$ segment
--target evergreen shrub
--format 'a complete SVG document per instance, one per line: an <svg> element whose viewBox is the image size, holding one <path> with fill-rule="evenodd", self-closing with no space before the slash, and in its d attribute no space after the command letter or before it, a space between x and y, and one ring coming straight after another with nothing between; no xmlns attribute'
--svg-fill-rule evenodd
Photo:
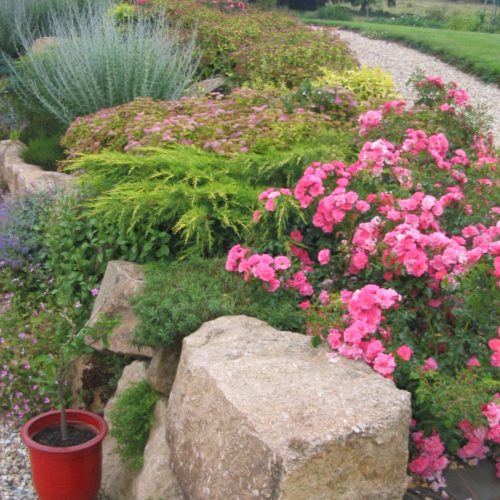
<svg viewBox="0 0 500 500"><path fill-rule="evenodd" d="M118 444L118 453L126 465L131 469L140 469L143 464L143 453L146 445L150 430L154 422L154 408L159 395L152 389L146 379L133 385L118 395L116 402L110 413L110 418L111 426L110 435L116 439Z"/></svg>
<svg viewBox="0 0 500 500"><path fill-rule="evenodd" d="M211 259L192 258L166 265L151 266L147 269L144 293L133 299L134 309L139 321L134 334L135 342L156 347L167 346L194 332L205 322L226 315L236 315L243 314L261 319L277 329L293 331L303 331L305 316L299 311L285 293L272 296L265 296L259 291L259 287L249 286L225 270L224 259Z"/></svg>

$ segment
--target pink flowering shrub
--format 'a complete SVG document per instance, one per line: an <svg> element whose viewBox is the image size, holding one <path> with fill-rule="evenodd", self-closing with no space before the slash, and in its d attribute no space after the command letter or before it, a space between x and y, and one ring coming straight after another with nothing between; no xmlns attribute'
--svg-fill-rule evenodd
<svg viewBox="0 0 500 500"><path fill-rule="evenodd" d="M455 111L429 109L423 97L415 109L407 109L403 102L390 102L360 117L360 147L356 161L349 164L336 160L311 163L295 185L269 188L260 195L261 207L254 216L255 230L247 245L235 245L228 254L226 268L248 280L260 280L266 292L292 294L309 315L307 332L315 345L322 341L329 343L332 358L342 356L368 363L374 370L414 393L417 429L413 437L415 455L409 469L441 485L441 473L448 463L445 448L463 458L483 458L498 442L497 400L493 399L500 388L498 382L500 288L500 214L498 156L479 128L476 135L469 135L473 110L465 109L466 91L442 84L430 104L454 102ZM448 414L442 409L457 402L456 392L444 390L455 382L455 390L463 390L460 373L473 380L474 395ZM437 84L433 78L416 87L422 91ZM420 123L424 116L435 116L423 130ZM438 113L449 113L445 128ZM474 423L467 427L459 423L464 419ZM446 134L452 130L453 144Z"/></svg>
<svg viewBox="0 0 500 500"><path fill-rule="evenodd" d="M264 93L246 89L237 89L226 97L220 94L195 98L183 98L177 101L153 101L149 99L139 99L124 105L103 110L89 116L78 118L72 123L62 141L70 157L80 153L95 153L105 149L121 151L133 151L143 146L170 147L174 144L194 145L205 150L224 155L252 152L266 152L269 148L286 149L293 143L310 141L330 128L332 119L328 116L299 108L286 111L277 92Z"/></svg>

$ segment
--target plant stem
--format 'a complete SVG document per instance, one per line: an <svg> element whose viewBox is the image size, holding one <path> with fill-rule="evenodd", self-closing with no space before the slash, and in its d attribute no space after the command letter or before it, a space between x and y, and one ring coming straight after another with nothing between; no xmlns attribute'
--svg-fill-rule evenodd
<svg viewBox="0 0 500 500"><path fill-rule="evenodd" d="M60 413L60 428L62 440L63 443L68 440L68 433L66 413L64 388L65 376L65 365L64 354L61 353L60 362L57 377L57 383L58 385L57 390Z"/></svg>

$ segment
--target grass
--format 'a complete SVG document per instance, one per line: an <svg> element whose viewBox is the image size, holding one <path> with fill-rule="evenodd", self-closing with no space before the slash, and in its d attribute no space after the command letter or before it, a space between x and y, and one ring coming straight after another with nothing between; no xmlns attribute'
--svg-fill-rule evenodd
<svg viewBox="0 0 500 500"><path fill-rule="evenodd" d="M455 14L464 14L473 15L479 10L484 10L483 4L458 1L440 0L397 0L395 6L388 8L385 1L376 6L377 10L381 10L389 13L393 15L400 15L406 13L412 13L418 15L428 15L429 11L437 9L441 10L445 17ZM486 11L489 12L493 8L490 1Z"/></svg>
<svg viewBox="0 0 500 500"><path fill-rule="evenodd" d="M333 21L314 19L307 19L307 23L317 25L343 27L354 31L358 31L373 37L397 41L424 52L430 53L451 64L465 71L476 75L486 82L500 85L500 34L456 31L442 29L422 28L361 22L353 21Z"/></svg>

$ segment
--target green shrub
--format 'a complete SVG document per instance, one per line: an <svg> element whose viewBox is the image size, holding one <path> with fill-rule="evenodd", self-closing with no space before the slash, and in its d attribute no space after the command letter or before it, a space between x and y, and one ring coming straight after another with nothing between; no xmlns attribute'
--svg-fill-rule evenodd
<svg viewBox="0 0 500 500"><path fill-rule="evenodd" d="M413 372L413 380L409 384L412 388L416 384L415 395L415 416L420 423L429 433L436 429L446 443L450 453L455 454L458 450L463 439L462 433L459 429L460 422L465 419L470 421L474 427L480 427L486 425L486 420L481 411L481 406L487 404L491 399L491 395L497 393L500 389L500 382L490 369L477 368L473 369L461 369L452 374L447 374L442 371L420 372Z"/></svg>
<svg viewBox="0 0 500 500"><path fill-rule="evenodd" d="M40 54L29 51L34 38L32 34L24 36L21 43L27 54L15 64L10 64L13 88L26 105L54 116L62 123L68 123L77 116L87 114L101 109L130 101L139 96L147 96L157 99L177 99L191 81L196 69L197 61L194 55L194 38L181 43L177 30L169 27L164 16L160 14L151 18L140 16L137 21L117 26L112 16L105 14L110 4L109 0L101 0L92 4L80 15L74 10L60 15L54 13L50 19L50 32L61 40Z"/></svg>
<svg viewBox="0 0 500 500"><path fill-rule="evenodd" d="M64 159L65 155L63 149L60 145L60 135L54 135L56 136L42 137L35 138L28 141L27 148L22 151L22 159L28 163L40 166L44 169L53 171L56 170L58 162Z"/></svg>
<svg viewBox="0 0 500 500"><path fill-rule="evenodd" d="M314 78L323 67L339 71L356 66L352 56L345 43L327 33L312 31L298 20L281 11L268 11L255 9L251 6L244 12L228 12L213 8L206 2L199 0L181 0L174 2L166 2L169 17L180 21L185 28L189 29L197 28L197 40L203 52L200 69L202 78L217 74L228 77L237 85L246 82L262 82L291 87L298 85L301 81Z"/></svg>
<svg viewBox="0 0 500 500"><path fill-rule="evenodd" d="M287 300L286 293L269 296L264 296L259 288L250 286L226 271L224 259L208 259L194 258L166 265L150 267L146 274L146 282L143 294L133 299L134 309L139 321L134 334L134 342L155 346L167 346L194 332L205 322L221 316L243 314L261 319L278 329L302 332L305 318L302 312L293 307L293 301Z"/></svg>
<svg viewBox="0 0 500 500"><path fill-rule="evenodd" d="M348 7L336 4L327 4L317 9L313 16L320 19L328 19L335 20L348 21L352 20L353 16L353 12Z"/></svg>
<svg viewBox="0 0 500 500"><path fill-rule="evenodd" d="M104 219L98 219L83 208L83 199L73 196L59 197L52 213L46 217L44 228L44 254L40 260L47 274L51 279L50 292L56 305L61 308L67 307L74 308L76 303L81 318L87 316L93 300L91 290L99 285L108 261L120 259L141 263L151 260L164 258L169 252L169 234L158 228L147 231L140 227L136 227L128 231L121 226L109 223Z"/></svg>
<svg viewBox="0 0 500 500"><path fill-rule="evenodd" d="M133 385L118 395L116 402L110 413L110 420L111 426L110 435L116 439L118 444L117 450L124 463L131 469L140 469L143 464L143 453L146 445L150 430L154 422L154 409L158 396L145 379L137 384Z"/></svg>
<svg viewBox="0 0 500 500"><path fill-rule="evenodd" d="M477 15L473 16L465 14L454 13L452 16L450 16L446 22L446 28L448 29L460 31L478 31L481 25L481 21L480 16Z"/></svg>
<svg viewBox="0 0 500 500"><path fill-rule="evenodd" d="M308 111L285 113L281 99L277 92L259 92L248 89L237 89L225 98L219 95L196 98L184 98L179 101L155 102L148 99L142 99L114 108L101 111L93 115L76 119L71 125L62 141L70 157L78 153L95 153L105 149L120 151L131 151L142 146L169 147L174 143L189 144L221 154L254 152L264 154L270 149L283 150L289 149L292 144L313 140L319 136L329 134L333 123L330 117Z"/></svg>
<svg viewBox="0 0 500 500"><path fill-rule="evenodd" d="M380 104L388 100L394 99L396 95L395 83L391 76L380 68L373 68L366 66L362 66L361 70L349 70L341 74L326 70L324 75L314 82L319 85L334 86L340 86L352 92L359 105L363 108Z"/></svg>
<svg viewBox="0 0 500 500"><path fill-rule="evenodd" d="M244 232L250 222L249 215L256 203L257 195L270 185L297 178L302 168L315 157L327 160L336 150L345 158L345 151L350 150L349 135L333 131L328 138L330 143L314 143L310 146L299 143L289 151L283 152L269 151L264 155L250 154L227 158L192 147L172 147L168 149L150 149L134 155L108 151L93 155L84 155L73 160L68 168L72 171L84 172L78 177L83 186L87 186L93 194L85 202L97 227L103 226L101 232L111 231L111 236L119 230L126 239L137 233L143 236L147 242L145 249L151 242L152 235L170 235L167 250L173 255L191 253L207 255L220 255ZM69 234L69 245L74 244Z"/></svg>

